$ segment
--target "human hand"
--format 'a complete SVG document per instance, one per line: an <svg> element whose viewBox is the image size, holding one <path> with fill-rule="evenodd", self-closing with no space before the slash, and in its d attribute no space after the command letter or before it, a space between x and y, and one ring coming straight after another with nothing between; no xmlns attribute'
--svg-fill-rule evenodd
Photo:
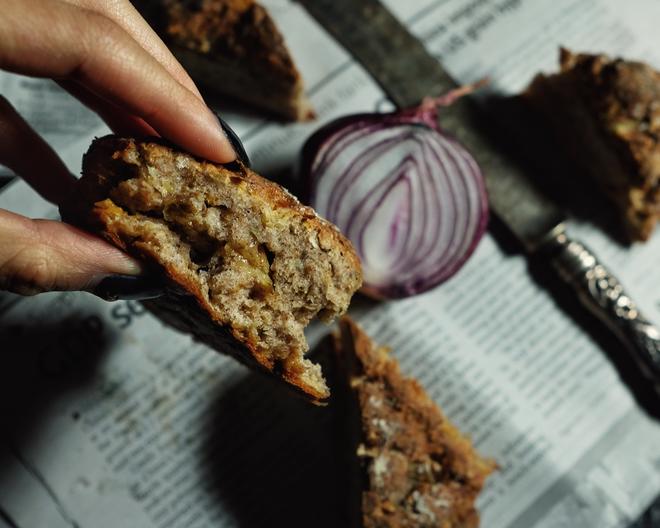
<svg viewBox="0 0 660 528"><path fill-rule="evenodd" d="M221 163L233 161L236 156L215 115L209 110L191 79L162 42L127 0L0 0L0 69L31 76L53 78L65 89L101 116L115 133L130 135L160 135L198 156ZM23 294L31 294L51 290L95 290L104 279L114 276L138 276L142 270L138 262L100 239L60 222L30 219L0 209L0 288ZM75 179L55 153L16 112L5 98L0 95L0 163L10 168L50 202L58 204L71 193ZM141 280L111 279L115 288L138 291Z"/></svg>

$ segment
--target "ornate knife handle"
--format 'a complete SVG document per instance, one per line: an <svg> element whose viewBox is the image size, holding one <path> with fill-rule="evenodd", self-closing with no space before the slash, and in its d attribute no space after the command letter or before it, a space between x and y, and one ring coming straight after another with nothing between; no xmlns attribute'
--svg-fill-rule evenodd
<svg viewBox="0 0 660 528"><path fill-rule="evenodd" d="M568 238L563 231L553 237L546 247L553 252L552 264L564 281L571 285L584 305L614 331L633 354L641 369L643 374L655 384L657 389L660 385L660 331L640 313L632 299L627 295L621 284L597 259L584 245Z"/></svg>

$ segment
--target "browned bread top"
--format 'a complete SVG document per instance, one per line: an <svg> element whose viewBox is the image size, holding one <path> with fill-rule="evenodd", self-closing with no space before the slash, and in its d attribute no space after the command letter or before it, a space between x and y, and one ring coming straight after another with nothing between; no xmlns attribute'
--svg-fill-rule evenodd
<svg viewBox="0 0 660 528"><path fill-rule="evenodd" d="M470 442L447 419L416 380L402 376L397 361L391 357L387 348L376 345L350 318L344 317L340 323L340 331L336 338L336 349L342 364L346 366L350 388L356 398L360 410L361 436L357 454L362 459L366 474L362 499L362 519L364 528L425 527L462 528L478 526L479 518L474 504L487 476L494 470L494 463L484 459L475 451Z"/></svg>
<svg viewBox="0 0 660 528"><path fill-rule="evenodd" d="M329 393L319 367L303 357L308 347L302 330L316 315L327 321L346 310L352 295L362 284L359 260L350 244L332 224L318 217L311 208L303 206L283 188L239 164L234 169L197 159L154 139L142 140L109 136L95 141L85 156L78 194L63 209L63 216L68 220L95 231L129 253L148 262L155 271L163 274L171 287L165 296L145 303L156 315L177 328L195 334L200 340L245 362L280 378L313 400L325 400Z"/></svg>
<svg viewBox="0 0 660 528"><path fill-rule="evenodd" d="M285 81L294 82L299 78L299 74L284 43L282 36L267 12L262 6L252 0L175 0L167 0L165 3L168 14L167 34L174 43L200 53L217 53L238 59L248 59L247 67L266 67Z"/></svg>

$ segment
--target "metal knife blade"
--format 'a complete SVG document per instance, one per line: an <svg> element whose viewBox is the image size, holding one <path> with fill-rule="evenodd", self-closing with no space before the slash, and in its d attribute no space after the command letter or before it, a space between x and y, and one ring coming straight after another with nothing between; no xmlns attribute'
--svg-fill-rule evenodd
<svg viewBox="0 0 660 528"><path fill-rule="evenodd" d="M416 105L426 96L439 96L458 86L455 82L417 38L377 0L300 0L310 14L320 22L339 42L345 46L373 77L392 101L401 109ZM464 144L484 169L491 208L530 252L535 250L548 236L556 231L565 218L565 214L534 187L522 169L490 142L475 123L474 109L470 101L462 99L441 110L441 126Z"/></svg>
<svg viewBox="0 0 660 528"><path fill-rule="evenodd" d="M565 214L533 187L522 168L510 159L484 134L470 102L465 98L443 109L441 115L442 126L464 144L477 160L485 173L491 208L521 242L529 253L544 252L559 277L571 287L585 307L604 322L629 349L641 372L660 394L660 331L644 317L618 281L582 243L569 239L564 230ZM408 30L377 0L298 0L364 67L399 108L406 108L417 104L426 96L440 95L457 86L440 64Z"/></svg>

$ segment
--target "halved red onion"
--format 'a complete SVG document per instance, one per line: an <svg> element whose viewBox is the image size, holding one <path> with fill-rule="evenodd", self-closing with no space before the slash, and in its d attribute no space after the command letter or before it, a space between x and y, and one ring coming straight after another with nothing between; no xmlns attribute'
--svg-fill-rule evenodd
<svg viewBox="0 0 660 528"><path fill-rule="evenodd" d="M309 202L319 214L334 223L354 244L362 262L365 293L378 298L401 298L421 293L436 286L455 274L473 252L485 230L488 219L487 197L481 170L468 151L439 127L437 120L437 106L448 104L467 90L461 89L437 99L427 99L418 108L387 114L363 114L344 117L327 125L310 138L304 147L302 169L309 182Z"/></svg>

